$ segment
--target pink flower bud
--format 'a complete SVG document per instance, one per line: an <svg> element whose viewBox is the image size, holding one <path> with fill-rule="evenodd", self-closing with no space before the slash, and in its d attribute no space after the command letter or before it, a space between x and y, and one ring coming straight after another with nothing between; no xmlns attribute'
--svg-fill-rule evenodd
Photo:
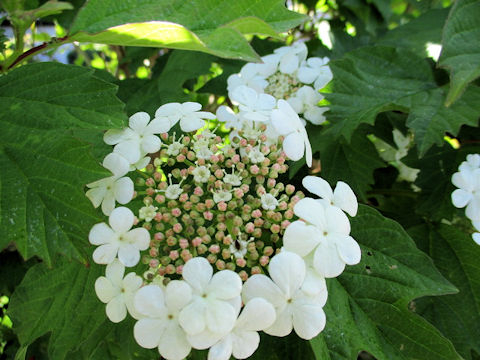
<svg viewBox="0 0 480 360"><path fill-rule="evenodd" d="M248 273L247 275L246 271L243 270L239 272L238 275L240 276L241 280L245 282L246 280L247 282L248 277Z"/></svg>
<svg viewBox="0 0 480 360"><path fill-rule="evenodd" d="M260 267L256 266L252 267L251 271L251 275L260 274L262 273L260 272L262 272Z"/></svg>
<svg viewBox="0 0 480 360"><path fill-rule="evenodd" d="M258 175L260 171L260 168L256 165L252 165L250 168L250 173L254 175Z"/></svg>
<svg viewBox="0 0 480 360"><path fill-rule="evenodd" d="M255 218L260 218L262 216L262 212L258 209L254 210L252 213L252 217Z"/></svg>
<svg viewBox="0 0 480 360"><path fill-rule="evenodd" d="M147 195L152 196L155 194L155 190L154 189L150 187L149 189L148 187L145 191Z"/></svg>
<svg viewBox="0 0 480 360"><path fill-rule="evenodd" d="M137 225L139 222L138 218L135 216L134 215L134 220L133 225Z"/></svg>
<svg viewBox="0 0 480 360"><path fill-rule="evenodd" d="M221 211L226 211L227 209L227 205L226 203L222 201L223 202L221 202L217 204L217 208Z"/></svg>
<svg viewBox="0 0 480 360"><path fill-rule="evenodd" d="M236 261L235 260L237 266L241 267L245 267L246 265L246 260L243 258L237 258Z"/></svg>
<svg viewBox="0 0 480 360"><path fill-rule="evenodd" d="M163 204L165 201L165 197L166 196L160 194L156 195L155 200L155 201L161 204Z"/></svg>
<svg viewBox="0 0 480 360"><path fill-rule="evenodd" d="M212 264L214 264L216 261L217 260L217 256L213 254L209 254L207 257L207 260Z"/></svg>
<svg viewBox="0 0 480 360"><path fill-rule="evenodd" d="M215 206L215 202L211 199L207 199L206 201L205 199L205 206L208 208L206 209L211 209Z"/></svg>
<svg viewBox="0 0 480 360"><path fill-rule="evenodd" d="M243 191L241 189L237 188L238 189L235 189L234 193L234 197L238 199L241 199L244 195Z"/></svg>
<svg viewBox="0 0 480 360"><path fill-rule="evenodd" d="M183 226L179 223L175 223L177 224L174 224L172 228L174 232L178 234L179 233L183 230Z"/></svg>
<svg viewBox="0 0 480 360"><path fill-rule="evenodd" d="M286 211L285 210L284 217L289 220L293 218L294 213L292 209L290 209Z"/></svg>
<svg viewBox="0 0 480 360"><path fill-rule="evenodd" d="M276 183L276 180L271 178L267 180L267 187L271 188L275 187Z"/></svg>
<svg viewBox="0 0 480 360"><path fill-rule="evenodd" d="M179 240L179 244L180 248L184 249L188 248L189 244L188 240L184 238L182 238Z"/></svg>
<svg viewBox="0 0 480 360"><path fill-rule="evenodd" d="M174 261L179 258L179 254L177 250L171 250L169 254L169 258L173 260Z"/></svg>
<svg viewBox="0 0 480 360"><path fill-rule="evenodd" d="M214 254L218 254L220 252L220 248L219 245L215 244L209 247L209 252Z"/></svg>
<svg viewBox="0 0 480 360"><path fill-rule="evenodd" d="M171 214L175 217L179 217L181 214L181 210L178 208L174 208L171 210Z"/></svg>
<svg viewBox="0 0 480 360"><path fill-rule="evenodd" d="M259 262L261 266L265 266L269 263L269 259L270 260L268 256L262 256L261 258L260 256Z"/></svg>
<svg viewBox="0 0 480 360"><path fill-rule="evenodd" d="M164 240L165 237L163 233L159 232L158 232L154 234L154 239L160 241Z"/></svg>
<svg viewBox="0 0 480 360"><path fill-rule="evenodd" d="M149 266L152 268L157 268L159 264L159 261L156 259L151 259L149 262Z"/></svg>
<svg viewBox="0 0 480 360"><path fill-rule="evenodd" d="M176 274L181 275L183 271L183 265L180 265L176 267Z"/></svg>
<svg viewBox="0 0 480 360"><path fill-rule="evenodd" d="M171 236L169 236L166 241L168 246L173 246L177 244L177 239L175 237Z"/></svg>
<svg viewBox="0 0 480 360"><path fill-rule="evenodd" d="M152 178L147 178L145 182L146 186L154 186L156 185L154 179Z"/></svg>
<svg viewBox="0 0 480 360"><path fill-rule="evenodd" d="M213 218L213 213L209 211L207 211L203 213L203 218L204 216L205 220L211 221Z"/></svg>
<svg viewBox="0 0 480 360"><path fill-rule="evenodd" d="M283 220L285 221L282 221L281 226L282 229L286 229L291 223L291 222L287 220Z"/></svg>
<svg viewBox="0 0 480 360"><path fill-rule="evenodd" d="M254 232L255 228L255 225L252 223L250 222L245 225L245 229L246 233L250 234Z"/></svg>
<svg viewBox="0 0 480 360"><path fill-rule="evenodd" d="M171 275L175 273L176 271L176 269L174 265L170 264L165 267L165 271L166 273Z"/></svg>
<svg viewBox="0 0 480 360"><path fill-rule="evenodd" d="M240 161L240 156L237 154L235 154L232 158L232 162L235 163L241 162Z"/></svg>
<svg viewBox="0 0 480 360"><path fill-rule="evenodd" d="M182 259L186 262L192 258L193 257L189 250L187 249L183 249L185 250L182 250L180 255Z"/></svg>
<svg viewBox="0 0 480 360"><path fill-rule="evenodd" d="M158 256L158 250L155 248L150 248L149 253L149 254L151 257L155 257Z"/></svg>
<svg viewBox="0 0 480 360"><path fill-rule="evenodd" d="M215 264L217 269L220 270L224 270L225 268L225 263L224 261L219 259L220 260L217 260Z"/></svg>
<svg viewBox="0 0 480 360"><path fill-rule="evenodd" d="M271 256L273 254L274 250L271 246L266 246L263 250L263 254L266 256Z"/></svg>
<svg viewBox="0 0 480 360"><path fill-rule="evenodd" d="M179 162L184 162L186 158L186 156L182 154L178 154L180 155L177 155L176 160Z"/></svg>

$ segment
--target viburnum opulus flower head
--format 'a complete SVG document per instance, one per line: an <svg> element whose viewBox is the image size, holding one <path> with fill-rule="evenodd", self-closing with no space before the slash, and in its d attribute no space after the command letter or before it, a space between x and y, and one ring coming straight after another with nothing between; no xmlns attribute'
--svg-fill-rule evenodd
<svg viewBox="0 0 480 360"><path fill-rule="evenodd" d="M138 137L118 136L118 141L111 141L115 134L111 132L106 138L120 149L131 146L135 141L141 157L150 159L145 167L132 173L134 188L128 196L135 199L130 208L119 207L111 211L108 223L95 224L89 234L89 242L98 246L92 256L96 263L108 265L106 275L97 280L95 289L100 300L106 304L107 316L114 322L121 321L128 313L137 320L133 336L142 347L156 349L167 360L183 359L194 349L209 349L208 359L249 358L259 345L259 330L275 336L285 336L294 329L301 338L310 339L321 331L326 323L323 308L328 295L324 276L337 276L345 266L358 260L360 254L350 248L349 221L340 208L354 215L351 193L338 183L334 192L321 181L306 179L307 188L325 199L304 199L304 194L285 182L289 168L287 160L299 159L307 152L307 162L311 163L311 152L305 128L297 114L285 100L273 101L270 95L252 93L249 89L237 90L244 102L241 114L226 113L233 128L227 137L216 134L217 128L188 132L203 127L210 116L192 103L165 104L156 112L155 124L168 129L180 122L180 128L187 132L182 135L152 132L146 120L137 134L152 134L158 138L161 147L154 154L145 152ZM106 163L115 160L112 172L117 177L122 176L132 159L123 159L120 151L115 151L107 157ZM284 59L287 67L291 53L279 51L259 72L268 73ZM124 276L125 267L135 267L141 277L132 272ZM320 215L315 207L305 212L310 201L323 210ZM128 133L140 128L135 117ZM292 56L300 56L297 48Z"/></svg>

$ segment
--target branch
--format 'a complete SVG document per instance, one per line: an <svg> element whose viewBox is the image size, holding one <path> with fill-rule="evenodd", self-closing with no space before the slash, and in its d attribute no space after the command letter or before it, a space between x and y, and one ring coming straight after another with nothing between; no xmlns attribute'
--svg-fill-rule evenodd
<svg viewBox="0 0 480 360"><path fill-rule="evenodd" d="M58 38L53 38L51 41L42 43L42 44L32 48L25 52L24 52L15 59L13 63L8 66L8 70L12 68L25 59L30 56L40 52L49 47L49 45L56 44L54 45L59 45L59 43L63 42L68 39L68 35L64 37Z"/></svg>

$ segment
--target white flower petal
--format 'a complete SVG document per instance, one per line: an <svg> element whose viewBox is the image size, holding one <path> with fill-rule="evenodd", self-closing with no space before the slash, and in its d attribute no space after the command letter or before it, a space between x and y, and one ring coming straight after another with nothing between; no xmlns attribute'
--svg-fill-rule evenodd
<svg viewBox="0 0 480 360"><path fill-rule="evenodd" d="M161 145L161 141L159 137L155 135L145 135L142 140L141 143L141 150L145 153L154 153L160 150Z"/></svg>
<svg viewBox="0 0 480 360"><path fill-rule="evenodd" d="M150 117L148 113L144 112L138 112L129 117L129 126L130 128L138 133L142 133L145 128L150 120Z"/></svg>
<svg viewBox="0 0 480 360"><path fill-rule="evenodd" d="M103 303L107 303L110 301L120 293L118 289L113 286L111 281L110 281L105 277L102 276L98 278L97 279L95 283L95 291L97 296Z"/></svg>
<svg viewBox="0 0 480 360"><path fill-rule="evenodd" d="M286 251L282 251L282 252L274 256L270 262L269 267L269 272L270 276L275 283L282 291L287 299L291 298L301 286L304 280L306 271L303 259L298 255L292 252Z"/></svg>
<svg viewBox="0 0 480 360"><path fill-rule="evenodd" d="M326 284L325 278L321 276L317 273L313 267L307 267L306 276L301 288L301 291L305 293L306 295L314 297L316 301L320 306L324 306L327 300L328 296L328 292Z"/></svg>
<svg viewBox="0 0 480 360"><path fill-rule="evenodd" d="M454 206L458 208L462 208L466 206L470 201L472 198L472 193L466 191L462 189L456 189L451 195L451 199Z"/></svg>
<svg viewBox="0 0 480 360"><path fill-rule="evenodd" d="M139 250L145 250L149 247L150 241L150 233L145 228L141 227L130 230L124 236L124 240L128 243L133 245L134 246Z"/></svg>
<svg viewBox="0 0 480 360"><path fill-rule="evenodd" d="M213 294L217 298L222 300L226 300L231 299L240 295L242 288L242 282L238 274L230 270L223 270L214 274L207 288L207 292Z"/></svg>
<svg viewBox="0 0 480 360"><path fill-rule="evenodd" d="M281 311L277 311L277 316L275 322L271 327L267 328L264 332L271 335L276 336L282 337L290 334L293 328L292 317L291 306L287 306Z"/></svg>
<svg viewBox="0 0 480 360"><path fill-rule="evenodd" d="M297 161L303 157L305 153L305 146L304 137L300 134L296 132L293 132L286 136L283 142L283 149L285 153L290 160Z"/></svg>
<svg viewBox="0 0 480 360"><path fill-rule="evenodd" d="M328 182L322 178L317 176L306 176L302 181L302 185L309 191L314 194L324 199L333 200L334 194Z"/></svg>
<svg viewBox="0 0 480 360"><path fill-rule="evenodd" d="M222 334L219 334L211 332L207 329L203 330L205 331L199 333L195 335L187 335L187 339L193 348L201 350L206 349L212 346L221 340L226 335Z"/></svg>
<svg viewBox="0 0 480 360"><path fill-rule="evenodd" d="M185 281L177 280L173 280L168 283L165 292L165 300L167 305L169 309L174 309L179 310L186 306L190 302L192 298L192 290L190 286Z"/></svg>
<svg viewBox="0 0 480 360"><path fill-rule="evenodd" d="M464 190L470 192L474 189L475 180L473 174L473 172L469 169L464 169L463 171L455 173L452 176L452 182L455 186Z"/></svg>
<svg viewBox="0 0 480 360"><path fill-rule="evenodd" d="M127 244L123 244L123 245L119 247L118 254L118 259L127 267L131 267L137 265L140 259L140 253L138 249L133 245Z"/></svg>
<svg viewBox="0 0 480 360"><path fill-rule="evenodd" d="M125 268L123 264L116 259L106 267L106 278L108 278L110 282L111 281L113 285L119 288L122 286L122 281L124 276Z"/></svg>
<svg viewBox="0 0 480 360"><path fill-rule="evenodd" d="M147 127L147 131L151 134L157 134L166 133L171 129L172 125L168 117L162 117L156 117L151 121Z"/></svg>
<svg viewBox="0 0 480 360"><path fill-rule="evenodd" d="M187 357L191 350L191 346L187 340L186 335L177 323L170 319L169 323L159 341L159 346L158 346L160 354L167 360L181 360Z"/></svg>
<svg viewBox="0 0 480 360"><path fill-rule="evenodd" d="M126 204L132 200L134 192L134 185L132 180L128 177L124 177L117 180L114 185L114 195L117 202L121 204Z"/></svg>
<svg viewBox="0 0 480 360"><path fill-rule="evenodd" d="M206 289L209 282L212 277L213 271L212 267L208 261L204 258L199 257L195 257L186 263L183 268L182 275L184 280L187 281L194 291L194 292L201 293Z"/></svg>
<svg viewBox="0 0 480 360"><path fill-rule="evenodd" d="M336 277L342 273L345 267L345 263L340 257L338 253L337 248L335 244L327 241L321 241L314 253L313 265L318 274L324 277L329 278Z"/></svg>
<svg viewBox="0 0 480 360"><path fill-rule="evenodd" d="M209 330L214 333L222 334L224 335L231 331L235 324L237 316L236 312L233 306L228 303L224 301L216 300L211 300L206 310L205 316L206 320L206 325Z"/></svg>
<svg viewBox="0 0 480 360"><path fill-rule="evenodd" d="M294 213L300 218L315 226L322 231L326 229L327 222L325 216L325 210L323 206L319 203L311 198L304 198L297 202L294 207Z"/></svg>
<svg viewBox="0 0 480 360"><path fill-rule="evenodd" d="M200 333L205 330L206 326L205 319L205 315L204 317L206 307L205 302L201 300L196 300L184 307L181 311L179 315L179 323L188 335L196 335ZM196 345L192 344L194 347Z"/></svg>
<svg viewBox="0 0 480 360"><path fill-rule="evenodd" d="M233 349L232 339L231 335L227 335L227 336L218 342L209 349L208 356L207 360L229 360L232 354L232 347Z"/></svg>
<svg viewBox="0 0 480 360"><path fill-rule="evenodd" d="M115 297L109 302L108 303L106 307L106 312L107 316L112 322L117 323L125 319L127 312L126 306L122 296L120 295L119 295Z"/></svg>
<svg viewBox="0 0 480 360"><path fill-rule="evenodd" d="M183 117L180 121L180 126L183 132L192 132L197 130L205 126L205 121L201 119L194 114Z"/></svg>
<svg viewBox="0 0 480 360"><path fill-rule="evenodd" d="M118 250L118 246L111 244L105 244L100 246L93 252L92 257L95 263L100 264L108 264L112 262L115 258L117 254Z"/></svg>
<svg viewBox="0 0 480 360"><path fill-rule="evenodd" d="M352 190L349 185L341 181L338 181L334 193L334 201L336 206L337 206L346 212L351 216L355 216L357 212L358 206L357 198Z"/></svg>
<svg viewBox="0 0 480 360"><path fill-rule="evenodd" d="M325 314L321 306L316 304L304 302L301 302L293 304L293 326L298 336L304 339L309 340L318 335L324 328L326 323L326 319Z"/></svg>
<svg viewBox="0 0 480 360"><path fill-rule="evenodd" d="M258 333L254 331L235 331L232 335L232 340L233 346L232 351L234 358L239 359L245 359L251 356L255 351L258 347L260 342L260 337Z"/></svg>
<svg viewBox="0 0 480 360"><path fill-rule="evenodd" d="M92 228L89 233L89 242L94 245L100 245L108 243L112 242L111 241L115 236L115 234L113 230L105 223L98 223L100 224L95 224Z"/></svg>
<svg viewBox="0 0 480 360"><path fill-rule="evenodd" d="M107 131L106 131L104 135L104 142L109 145L114 145L126 139L126 135L129 133L124 129L111 129Z"/></svg>
<svg viewBox="0 0 480 360"><path fill-rule="evenodd" d="M472 238L475 242L476 244L480 245L480 233L476 232L472 234Z"/></svg>
<svg viewBox="0 0 480 360"><path fill-rule="evenodd" d="M122 156L116 153L110 153L104 158L103 163L103 167L104 167L112 172L116 177L120 177L126 174L129 170L129 162Z"/></svg>
<svg viewBox="0 0 480 360"><path fill-rule="evenodd" d="M134 305L136 310L143 315L154 318L154 317L158 318L162 317L165 312L165 303L163 291L159 286L155 285L148 285L143 287L137 291L134 297Z"/></svg>
<svg viewBox="0 0 480 360"><path fill-rule="evenodd" d="M328 233L332 233L332 232L345 235L349 234L351 229L350 227L350 223L347 216L338 207L334 206L327 206L325 209L326 229Z"/></svg>
<svg viewBox="0 0 480 360"><path fill-rule="evenodd" d="M141 157L140 147L140 143L136 140L130 139L132 140L126 140L119 143L114 147L114 152L122 156L132 164L136 163Z"/></svg>
<svg viewBox="0 0 480 360"><path fill-rule="evenodd" d="M262 298L254 298L246 303L240 315L237 320L235 327L236 329L240 329L248 331L260 331L271 326L274 322L276 317L276 313L273 305L266 300Z"/></svg>
<svg viewBox="0 0 480 360"><path fill-rule="evenodd" d="M123 288L124 288L126 292L132 292L132 293L139 289L142 285L143 281L141 277L132 272L127 274L123 280Z"/></svg>
<svg viewBox="0 0 480 360"><path fill-rule="evenodd" d="M115 195L113 191L114 190L107 190L103 199L101 208L103 213L108 216L111 214L115 207Z"/></svg>
<svg viewBox="0 0 480 360"><path fill-rule="evenodd" d="M138 344L144 348L151 349L157 347L165 331L165 321L157 319L144 318L137 321L134 327L134 337Z"/></svg>
<svg viewBox="0 0 480 360"><path fill-rule="evenodd" d="M285 305L286 301L285 296L280 289L271 279L266 276L261 274L257 274L252 276L244 283L242 292L242 296L245 303L246 303L254 298L259 297L263 298L272 304L277 309L282 309Z"/></svg>
<svg viewBox="0 0 480 360"><path fill-rule="evenodd" d="M283 73L287 74L291 74L295 72L298 68L299 64L299 60L296 54L290 53L284 56L283 56L280 62L279 66L279 70Z"/></svg>
<svg viewBox="0 0 480 360"><path fill-rule="evenodd" d="M288 251L294 252L303 257L308 255L316 246L318 244L321 233L318 228L306 224L302 221L295 221L289 225L286 229L284 234L283 239L284 248Z"/></svg>
<svg viewBox="0 0 480 360"><path fill-rule="evenodd" d="M354 265L359 263L361 258L361 250L357 242L350 236L346 237L342 237L335 241L337 246L338 252L340 257L346 264L350 265Z"/></svg>
<svg viewBox="0 0 480 360"><path fill-rule="evenodd" d="M473 196L471 200L467 205L465 213L468 218L473 221L480 221L480 198L477 196Z"/></svg>
<svg viewBox="0 0 480 360"><path fill-rule="evenodd" d="M101 204L104 198L107 191L108 190L104 187L94 187L86 192L86 196L92 203L95 208L98 208ZM93 184L89 184L87 186L91 185Z"/></svg>
<svg viewBox="0 0 480 360"><path fill-rule="evenodd" d="M126 233L132 226L134 221L134 216L133 212L129 209L125 207L119 207L114 209L109 217L109 223L112 229L118 234Z"/></svg>

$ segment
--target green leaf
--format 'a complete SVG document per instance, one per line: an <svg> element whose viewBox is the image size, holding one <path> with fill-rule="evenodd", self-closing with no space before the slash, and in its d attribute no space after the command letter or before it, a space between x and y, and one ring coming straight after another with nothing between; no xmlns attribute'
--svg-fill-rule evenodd
<svg viewBox="0 0 480 360"><path fill-rule="evenodd" d="M407 120L407 126L413 130L415 137L415 142L420 155L422 157L433 144L441 145L446 132L456 136L462 124L477 126L480 115L480 87L472 85L466 91L462 97L456 103L449 107L445 107L445 92L443 88L434 89L416 94L410 98L405 100L411 110Z"/></svg>
<svg viewBox="0 0 480 360"><path fill-rule="evenodd" d="M102 136L100 130L119 127L123 124L124 115L121 111L123 106L115 96L116 87L93 76L91 70L78 67L51 63L26 65L0 78L0 123L2 130L0 137L0 161L2 169L0 176L0 230L3 235L0 241L0 250L13 241L24 259L36 255L43 259L50 267L54 261L54 255L58 253L84 261L85 240L92 225L100 219L84 194L84 184L109 175L90 154L91 146L72 137L78 131L95 131L98 138Z"/></svg>
<svg viewBox="0 0 480 360"><path fill-rule="evenodd" d="M460 359L451 343L440 334L432 325L408 309L408 305L411 300L428 295L437 296L457 291L454 287L442 277L426 254L418 250L412 240L399 224L382 216L374 209L361 205L357 216L352 219L352 235L362 247L362 260L357 266L349 266L339 278L328 280L329 299L324 309L327 316L327 324L319 339L312 340L313 348L319 358L328 349L330 359L355 359L360 351L367 351L378 359L443 359L447 360Z"/></svg>
<svg viewBox="0 0 480 360"><path fill-rule="evenodd" d="M51 15L58 14L66 10L72 10L73 6L70 3L63 1L60 2L55 0L50 0L45 3L41 6L39 8L27 11L21 14L22 17L30 17L33 21L39 18L42 18Z"/></svg>
<svg viewBox="0 0 480 360"><path fill-rule="evenodd" d="M106 321L104 305L97 299L94 290L94 283L97 277L101 275L102 268L98 266L86 267L74 262L64 264L52 270L48 269L44 264L39 264L30 269L21 283L16 289L9 306L9 313L12 318L15 331L23 348L33 343L36 339L45 334L51 333L48 348L49 359L64 359L69 351L81 347L84 341Z"/></svg>
<svg viewBox="0 0 480 360"><path fill-rule="evenodd" d="M382 46L360 48L347 54L340 60L330 62L334 77L333 92L325 95L331 105L331 109L329 113L329 118L334 124L336 132L349 139L356 128L363 123L373 124L378 113L391 110L407 111L408 109L400 100L418 93L436 87L430 66L427 61L406 50Z"/></svg>
<svg viewBox="0 0 480 360"><path fill-rule="evenodd" d="M437 267L445 277L459 289L459 294L421 299L417 300L417 308L424 307L422 314L448 338L452 341L459 353L467 360L472 359L472 349L480 355L480 269L479 265L480 247L474 242L469 234L454 226L441 224L435 227L424 225L409 229L409 233L424 243Z"/></svg>
<svg viewBox="0 0 480 360"><path fill-rule="evenodd" d="M442 52L439 61L440 66L447 68L450 72L451 81L450 88L446 101L446 105L449 106L459 98L469 83L477 78L480 74L480 44L478 40L480 37L480 24L478 20L480 17L480 2L473 0L457 0L452 8L443 31Z"/></svg>
<svg viewBox="0 0 480 360"><path fill-rule="evenodd" d="M177 0L173 1L139 0L127 2L120 2L113 0L94 0L88 2L80 11L70 30L71 40L120 45L165 47L206 52L220 57L235 58L250 61L258 61L258 56L250 46L243 35L253 34L277 37L277 32L285 31L305 21L305 16L287 10L281 0L243 0L237 1L227 0L219 1L203 0L187 1Z"/></svg>
<svg viewBox="0 0 480 360"><path fill-rule="evenodd" d="M446 21L449 9L433 9L425 13L424 13L403 25L397 27L392 30L387 32L384 36L379 39L377 43L381 45L404 48L423 56L428 56L427 47L428 43L435 44L441 44L441 32Z"/></svg>

